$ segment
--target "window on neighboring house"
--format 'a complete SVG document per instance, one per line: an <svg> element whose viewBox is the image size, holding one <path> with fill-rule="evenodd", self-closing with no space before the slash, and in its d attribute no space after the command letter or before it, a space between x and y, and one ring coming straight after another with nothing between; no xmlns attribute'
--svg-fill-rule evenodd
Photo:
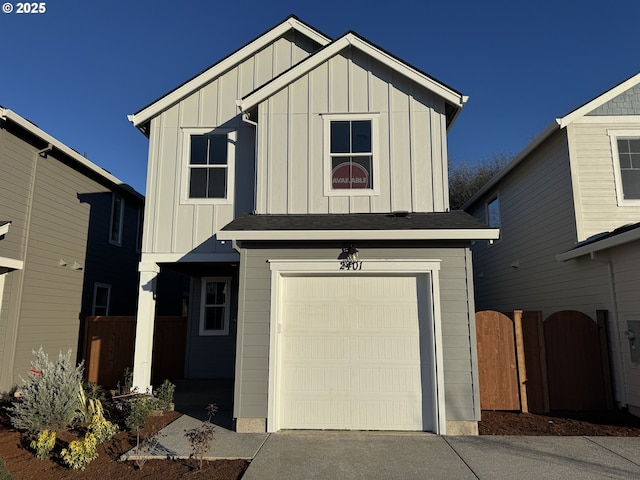
<svg viewBox="0 0 640 480"><path fill-rule="evenodd" d="M501 228L501 223L500 204L499 197L495 196L487 203L486 208L486 221L490 228Z"/></svg>
<svg viewBox="0 0 640 480"><path fill-rule="evenodd" d="M122 241L123 220L124 214L124 202L123 198L113 193L112 200L112 204L109 237L109 242L116 245L121 245Z"/></svg>
<svg viewBox="0 0 640 480"><path fill-rule="evenodd" d="M99 283L94 283L94 291L92 309L92 316L109 316L110 295L111 285Z"/></svg>
<svg viewBox="0 0 640 480"><path fill-rule="evenodd" d="M200 327L199 332L201 336L220 335L227 335L229 331L230 301L230 291L231 283L230 278L202 278L201 304Z"/></svg>
<svg viewBox="0 0 640 480"><path fill-rule="evenodd" d="M221 201L227 203L231 200L233 191L233 156L235 140L235 133L222 129L186 129L185 153L187 168L184 200L191 203Z"/></svg>
<svg viewBox="0 0 640 480"><path fill-rule="evenodd" d="M325 115L325 147L327 152L326 161L326 170L328 174L325 180L325 195L368 195L375 194L376 186L376 163L377 117L370 115L339 114L341 115Z"/></svg>
<svg viewBox="0 0 640 480"><path fill-rule="evenodd" d="M634 138L617 138L618 155L620 179L622 188L623 200L640 200L640 137Z"/></svg>

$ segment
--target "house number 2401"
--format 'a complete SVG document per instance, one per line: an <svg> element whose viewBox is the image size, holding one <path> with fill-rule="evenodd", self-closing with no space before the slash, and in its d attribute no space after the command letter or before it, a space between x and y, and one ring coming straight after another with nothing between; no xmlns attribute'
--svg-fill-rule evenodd
<svg viewBox="0 0 640 480"><path fill-rule="evenodd" d="M352 271L362 270L362 261L358 261L350 260L345 259L340 262L340 270L354 270Z"/></svg>

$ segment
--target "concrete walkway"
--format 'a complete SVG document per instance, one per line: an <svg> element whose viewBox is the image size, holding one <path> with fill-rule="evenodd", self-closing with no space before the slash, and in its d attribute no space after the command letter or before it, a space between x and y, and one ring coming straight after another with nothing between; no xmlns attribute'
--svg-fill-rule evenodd
<svg viewBox="0 0 640 480"><path fill-rule="evenodd" d="M508 480L546 479L550 480L571 479L587 480L608 478L627 479L640 479L640 437L551 437L495 436L441 436L425 433L340 432L315 431L250 434L239 434L217 425L205 459L244 459L252 460L242 480L328 479L332 480L421 479L467 479ZM201 420L188 415L184 415L162 430L158 444L153 448L141 452L129 451L122 459L133 460L139 455L149 459L188 458L193 453L184 434L187 430L201 425Z"/></svg>
<svg viewBox="0 0 640 480"><path fill-rule="evenodd" d="M428 479L519 479L579 479L584 480L609 478L628 479L640 479L640 438L584 437L506 437L480 436L442 437L426 434L405 434L303 432L271 434L246 471L243 480L300 479L362 480L385 479L421 480Z"/></svg>

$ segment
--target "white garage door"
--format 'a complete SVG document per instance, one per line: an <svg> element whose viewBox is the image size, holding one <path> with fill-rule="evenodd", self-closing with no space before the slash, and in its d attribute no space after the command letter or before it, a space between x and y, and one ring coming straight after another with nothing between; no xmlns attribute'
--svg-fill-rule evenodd
<svg viewBox="0 0 640 480"><path fill-rule="evenodd" d="M431 360L432 340L427 323L429 307L427 297L427 280L425 275L372 276L350 273L338 276L284 276L279 347L280 365L278 405L280 429L433 430L433 380Z"/></svg>

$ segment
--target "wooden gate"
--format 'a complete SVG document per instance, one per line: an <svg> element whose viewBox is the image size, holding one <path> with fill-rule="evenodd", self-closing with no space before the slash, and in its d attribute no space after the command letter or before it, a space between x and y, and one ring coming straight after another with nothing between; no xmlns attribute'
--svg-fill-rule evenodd
<svg viewBox="0 0 640 480"><path fill-rule="evenodd" d="M610 383L608 357L606 350L606 336L604 330L604 320L601 314L598 315L598 324L588 316L578 311L559 311L549 316L544 322L544 331L548 373L550 410L602 410L610 406Z"/></svg>
<svg viewBox="0 0 640 480"><path fill-rule="evenodd" d="M105 387L115 387L126 368L133 369L136 317L88 317L85 321L85 337L84 348L85 370L88 380ZM155 325L152 367L152 384L158 385L165 379L183 378L185 357L187 319L183 317L156 317Z"/></svg>
<svg viewBox="0 0 640 480"><path fill-rule="evenodd" d="M476 312L477 350L478 354L480 401L481 409L492 410L520 410L520 401L514 337L514 322L508 317L498 312L492 311Z"/></svg>

